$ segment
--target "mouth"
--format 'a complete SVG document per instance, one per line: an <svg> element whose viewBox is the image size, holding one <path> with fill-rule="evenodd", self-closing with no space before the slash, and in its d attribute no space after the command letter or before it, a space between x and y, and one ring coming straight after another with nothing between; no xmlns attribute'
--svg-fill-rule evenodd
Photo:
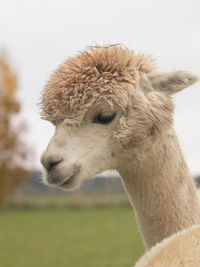
<svg viewBox="0 0 200 267"><path fill-rule="evenodd" d="M59 187L66 188L70 188L74 185L76 184L77 176L80 171L80 167L79 167L74 170L72 175L65 181L61 184L60 183Z"/></svg>

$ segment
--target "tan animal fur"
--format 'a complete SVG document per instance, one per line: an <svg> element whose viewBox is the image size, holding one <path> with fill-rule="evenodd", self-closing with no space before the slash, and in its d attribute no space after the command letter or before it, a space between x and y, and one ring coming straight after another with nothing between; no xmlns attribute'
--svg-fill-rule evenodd
<svg viewBox="0 0 200 267"><path fill-rule="evenodd" d="M127 97L127 93L123 93L124 87L120 86L121 82L133 84L135 85L138 81L140 72L149 72L155 69L154 63L150 58L143 55L136 55L133 51L120 47L113 47L103 49L100 47L98 48L91 48L77 55L76 57L67 59L64 63L60 65L56 71L51 76L45 88L41 102L42 110L42 117L55 123L65 118L70 115L74 117L80 110L88 108L97 98L106 96L106 97L122 104L128 100L122 98Z"/></svg>
<svg viewBox="0 0 200 267"><path fill-rule="evenodd" d="M77 187L84 180L92 177L98 173L110 169L116 169L120 173L136 215L137 220L144 242L145 248L149 249L157 243L175 233L200 223L200 208L199 199L195 187L184 160L173 126L173 104L171 95L185 88L197 81L197 77L188 71L174 71L167 73L158 72L151 58L144 55L139 55L121 46L103 47L90 48L67 60L52 74L44 89L41 101L42 117L54 123L56 127L55 135L50 142L41 160L44 166L44 179L49 183L63 188L70 189ZM106 117L116 113L115 119L109 124L93 123L98 114L102 114Z"/></svg>
<svg viewBox="0 0 200 267"><path fill-rule="evenodd" d="M135 267L200 267L200 226L192 226L191 228L184 230L174 234L155 246L146 253L137 263Z"/></svg>

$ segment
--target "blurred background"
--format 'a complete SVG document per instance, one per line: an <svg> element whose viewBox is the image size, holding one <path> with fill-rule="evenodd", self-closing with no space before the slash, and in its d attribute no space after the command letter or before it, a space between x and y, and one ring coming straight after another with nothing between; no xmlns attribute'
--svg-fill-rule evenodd
<svg viewBox="0 0 200 267"><path fill-rule="evenodd" d="M191 70L200 75L200 18L199 14L200 4L199 0L170 0L166 2L155 0L105 0L97 1L87 0L83 1L45 0L10 0L0 1L0 163L0 267L22 267L26 266L61 267L67 266L80 267L110 267L131 266L143 254L144 250L136 225L134 215L117 174L113 172L107 172L86 183L76 192L66 192L43 185L41 177L41 166L39 162L40 155L45 148L54 131L54 127L50 123L41 120L39 115L40 111L37 105L41 95L41 91L51 72L69 56L73 56L76 52L96 43L101 45L108 44L121 43L137 52L142 52L153 55L160 69L164 71L175 69ZM176 107L174 121L175 127L188 165L197 185L200 186L200 84L197 83L174 97Z"/></svg>

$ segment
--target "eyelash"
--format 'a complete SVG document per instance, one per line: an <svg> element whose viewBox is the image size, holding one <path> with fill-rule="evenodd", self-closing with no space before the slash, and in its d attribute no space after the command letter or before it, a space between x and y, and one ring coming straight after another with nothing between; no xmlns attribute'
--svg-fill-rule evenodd
<svg viewBox="0 0 200 267"><path fill-rule="evenodd" d="M93 119L92 123L104 124L108 124L112 122L114 119L116 115L116 113L115 113L110 116L104 116L101 114L99 114Z"/></svg>

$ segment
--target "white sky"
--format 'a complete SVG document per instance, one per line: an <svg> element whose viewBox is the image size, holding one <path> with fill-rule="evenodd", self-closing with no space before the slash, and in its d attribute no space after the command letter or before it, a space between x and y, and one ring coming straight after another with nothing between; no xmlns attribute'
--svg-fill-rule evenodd
<svg viewBox="0 0 200 267"><path fill-rule="evenodd" d="M50 123L40 120L37 104L42 88L51 71L67 57L75 54L77 50L81 50L95 42L100 44L111 43L121 43L134 50L151 54L155 57L162 70L181 69L192 70L200 75L200 0L170 0L166 1L152 0L76 0L71 1L63 0L52 1L48 0L0 0L0 46L6 49L18 72L20 79L20 89L19 96L23 106L22 116L28 120L29 130L26 138L36 153L36 166L39 166L39 155L45 148L54 130ZM200 173L200 82L175 96L176 109L175 118L175 126L187 161L192 174Z"/></svg>

